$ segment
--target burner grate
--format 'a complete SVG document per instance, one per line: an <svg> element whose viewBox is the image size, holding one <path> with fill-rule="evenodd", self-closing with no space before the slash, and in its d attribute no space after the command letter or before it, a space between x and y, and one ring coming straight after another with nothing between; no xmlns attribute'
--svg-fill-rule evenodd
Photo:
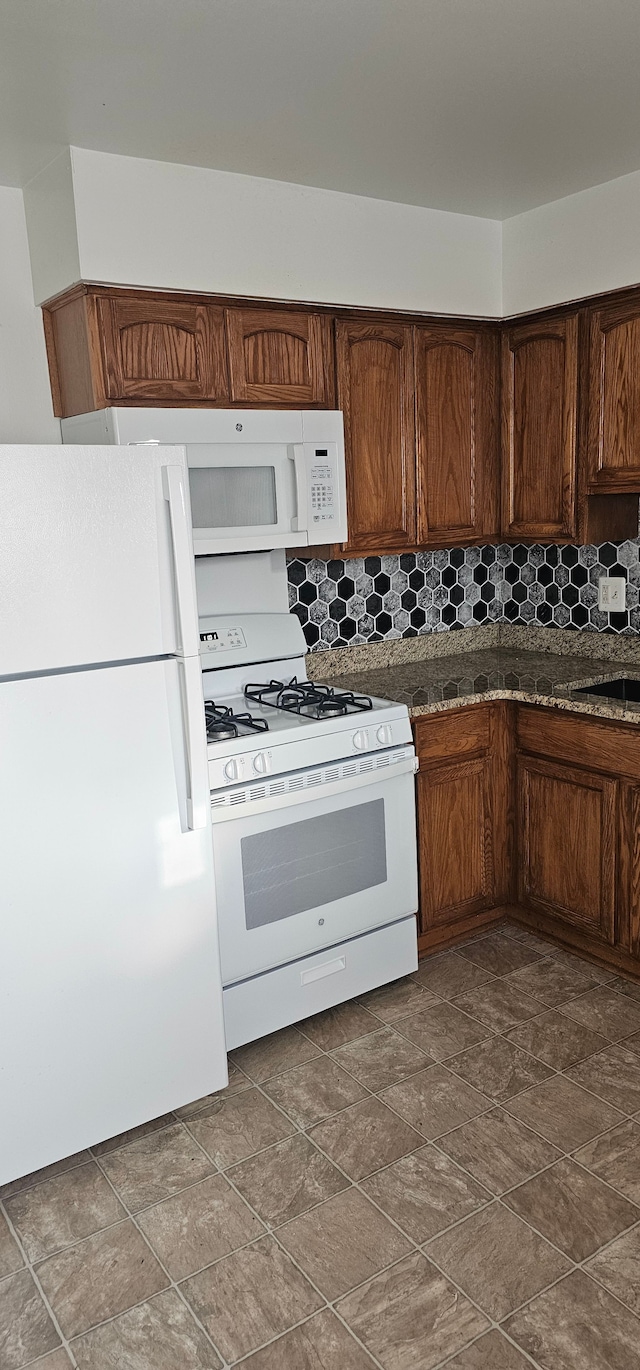
<svg viewBox="0 0 640 1370"><path fill-rule="evenodd" d="M249 712L237 714L228 706L216 705L214 701L205 700L205 718L207 737L207 741L221 741L236 738L242 733L261 732L268 731L268 722L263 719L254 718Z"/></svg>
<svg viewBox="0 0 640 1370"><path fill-rule="evenodd" d="M245 688L245 697L254 703L265 704L278 709L313 719L343 716L373 709L372 701L369 697L357 695L350 691L338 691L329 686L307 681L298 681L295 677L287 683L272 680L267 684L248 684Z"/></svg>

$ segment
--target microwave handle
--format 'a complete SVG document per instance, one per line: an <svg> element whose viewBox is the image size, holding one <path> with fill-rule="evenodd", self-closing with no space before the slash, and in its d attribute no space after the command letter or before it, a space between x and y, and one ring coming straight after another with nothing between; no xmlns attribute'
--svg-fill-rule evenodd
<svg viewBox="0 0 640 1370"><path fill-rule="evenodd" d="M297 516L292 522L293 531L309 531L309 508L306 454L304 444L293 444L293 456L297 505Z"/></svg>

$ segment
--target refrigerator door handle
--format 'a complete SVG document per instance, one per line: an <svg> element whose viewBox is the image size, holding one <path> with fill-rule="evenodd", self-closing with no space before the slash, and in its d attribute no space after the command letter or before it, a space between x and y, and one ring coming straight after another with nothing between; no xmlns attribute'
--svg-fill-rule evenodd
<svg viewBox="0 0 640 1370"><path fill-rule="evenodd" d="M178 622L178 645L184 659L181 663L183 675L182 705L188 782L187 807L187 826L190 831L206 828L210 821L210 796L201 667L199 653L200 645L197 616L194 555L183 468L176 465L162 466L163 493L169 507Z"/></svg>
<svg viewBox="0 0 640 1370"><path fill-rule="evenodd" d="M175 465L162 466L163 493L169 507L171 535L173 554L179 637L178 650L185 656L198 656L200 644L197 617L194 554L190 519L185 488L185 474L182 467Z"/></svg>
<svg viewBox="0 0 640 1370"><path fill-rule="evenodd" d="M199 657L188 657L179 663L184 671L183 710L184 730L187 753L188 788L187 799L187 825L189 830L205 829L210 823L210 790L208 772L208 761L204 717L204 709L201 667Z"/></svg>

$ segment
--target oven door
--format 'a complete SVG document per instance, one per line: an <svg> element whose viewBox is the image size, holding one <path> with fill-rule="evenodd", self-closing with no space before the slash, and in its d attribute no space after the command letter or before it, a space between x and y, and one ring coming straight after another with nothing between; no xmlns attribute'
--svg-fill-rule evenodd
<svg viewBox="0 0 640 1370"><path fill-rule="evenodd" d="M223 984L227 985L414 913L417 908L417 865L413 747L405 747L394 753L383 753L311 769L264 783L252 784L213 798L213 839Z"/></svg>

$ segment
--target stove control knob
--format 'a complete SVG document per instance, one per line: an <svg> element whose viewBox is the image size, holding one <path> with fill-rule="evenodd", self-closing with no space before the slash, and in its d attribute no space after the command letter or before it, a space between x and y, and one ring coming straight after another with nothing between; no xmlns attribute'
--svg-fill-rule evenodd
<svg viewBox="0 0 640 1370"><path fill-rule="evenodd" d="M271 757L269 753L265 752L261 752L256 754L253 760L253 769L256 774L261 775L265 775L269 773L271 769Z"/></svg>
<svg viewBox="0 0 640 1370"><path fill-rule="evenodd" d="M352 742L353 746L356 751L364 751L368 749L368 730L363 728L358 730L352 737Z"/></svg>
<svg viewBox="0 0 640 1370"><path fill-rule="evenodd" d="M228 761L224 767L224 775L228 782L238 782L242 777L244 766L244 762L242 758L236 758Z"/></svg>
<svg viewBox="0 0 640 1370"><path fill-rule="evenodd" d="M383 746L387 746L391 745L392 739L392 730L390 725L382 725L377 729L376 736L379 745Z"/></svg>

